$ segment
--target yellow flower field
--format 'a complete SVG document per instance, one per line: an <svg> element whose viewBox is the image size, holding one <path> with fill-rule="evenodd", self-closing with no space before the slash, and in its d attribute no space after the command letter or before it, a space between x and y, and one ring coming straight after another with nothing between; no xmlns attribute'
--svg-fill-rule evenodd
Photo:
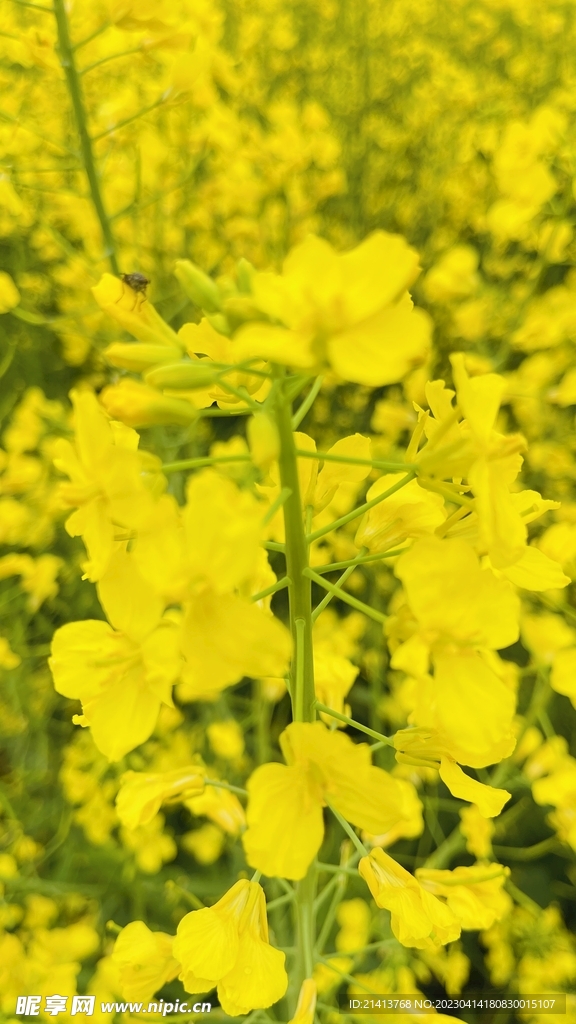
<svg viewBox="0 0 576 1024"><path fill-rule="evenodd" d="M471 1023L576 1023L576 573L576 5L564 0L1 0L0 21L0 1011L3 1020L92 1017L100 1023L189 1018L269 1024L422 1021L429 1012Z"/></svg>

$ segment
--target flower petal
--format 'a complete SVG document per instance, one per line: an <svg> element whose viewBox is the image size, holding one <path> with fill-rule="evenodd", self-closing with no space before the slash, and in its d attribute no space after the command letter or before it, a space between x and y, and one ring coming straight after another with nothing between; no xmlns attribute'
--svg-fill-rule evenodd
<svg viewBox="0 0 576 1024"><path fill-rule="evenodd" d="M439 773L441 778L453 796L466 800L476 805L483 816L488 818L497 816L511 796L506 790L494 788L483 784L467 776L455 762L442 758Z"/></svg>
<svg viewBox="0 0 576 1024"><path fill-rule="evenodd" d="M266 764L257 768L248 781L249 801L247 811L248 830L243 834L243 842L248 864L267 875L295 879L303 878L322 842L324 831L321 796L311 790L308 773L300 767L288 767L278 764Z"/></svg>

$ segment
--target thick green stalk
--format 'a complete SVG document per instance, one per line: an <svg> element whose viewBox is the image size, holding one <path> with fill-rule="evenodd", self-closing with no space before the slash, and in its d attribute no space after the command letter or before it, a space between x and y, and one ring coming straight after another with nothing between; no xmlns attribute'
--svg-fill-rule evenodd
<svg viewBox="0 0 576 1024"><path fill-rule="evenodd" d="M304 525L304 520L292 423L292 402L285 379L278 379L276 383L275 415L280 441L279 465L281 486L287 496L283 506L285 537L286 570L291 582L289 589L290 625L294 647L291 671L291 694L294 721L313 722L316 718L312 634L311 582L304 573L308 566L308 547ZM295 904L296 958L293 989L290 993L293 1011L303 979L311 977L314 965L313 952L315 935L314 906L316 883L316 867L312 864L305 878L297 883Z"/></svg>
<svg viewBox="0 0 576 1024"><path fill-rule="evenodd" d="M71 42L65 0L53 0L58 34L58 43L61 65L64 71L72 104L79 138L82 160L89 184L92 201L101 227L107 256L113 273L118 275L119 271L116 257L115 244L102 196L99 177L92 147L92 141L88 131L87 118L80 77L76 66L74 48Z"/></svg>
<svg viewBox="0 0 576 1024"><path fill-rule="evenodd" d="M296 1001L303 980L312 976L314 967L315 921L315 913L314 904L316 892L316 867L313 863L305 878L296 885L296 950L294 1002Z"/></svg>
<svg viewBox="0 0 576 1024"><path fill-rule="evenodd" d="M297 458L292 429L292 413L291 402L286 394L284 381L279 381L276 402L276 420L280 441L279 463L281 486L288 495L283 506L285 530L285 546L287 574L292 582L289 591L290 624L294 647L291 675L291 688L293 717L295 721L314 721L316 717L315 703L312 633L311 580L304 574L308 567L308 547L305 532L297 464Z"/></svg>

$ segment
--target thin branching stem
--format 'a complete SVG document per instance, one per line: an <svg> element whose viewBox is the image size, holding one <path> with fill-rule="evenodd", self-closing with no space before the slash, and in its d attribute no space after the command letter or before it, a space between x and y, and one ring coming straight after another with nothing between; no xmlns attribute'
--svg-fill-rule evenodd
<svg viewBox="0 0 576 1024"><path fill-rule="evenodd" d="M105 207L101 188L99 175L92 147L92 141L89 134L87 116L83 95L80 76L76 67L74 49L71 42L65 0L53 0L58 34L58 43L61 65L64 71L75 118L83 164L88 181L92 201L102 232L106 253L112 272L118 276L119 270L116 254L115 242Z"/></svg>

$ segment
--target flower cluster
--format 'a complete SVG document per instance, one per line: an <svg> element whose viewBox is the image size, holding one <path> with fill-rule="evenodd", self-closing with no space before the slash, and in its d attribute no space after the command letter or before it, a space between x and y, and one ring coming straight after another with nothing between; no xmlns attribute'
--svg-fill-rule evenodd
<svg viewBox="0 0 576 1024"><path fill-rule="evenodd" d="M0 926L2 1010L10 1018L22 992L96 995L97 1006L119 999L125 1021L156 997L167 1006L206 992L226 1016L263 1015L292 1024L330 1024L342 996L464 993L471 977L518 995L572 990L576 972L569 922L576 881L576 625L576 509L573 430L576 321L573 60L576 16L570 0L374 1L354 6L337 0L88 0L84 4L11 2L1 14L3 97L0 115L0 349L0 737Z"/></svg>

